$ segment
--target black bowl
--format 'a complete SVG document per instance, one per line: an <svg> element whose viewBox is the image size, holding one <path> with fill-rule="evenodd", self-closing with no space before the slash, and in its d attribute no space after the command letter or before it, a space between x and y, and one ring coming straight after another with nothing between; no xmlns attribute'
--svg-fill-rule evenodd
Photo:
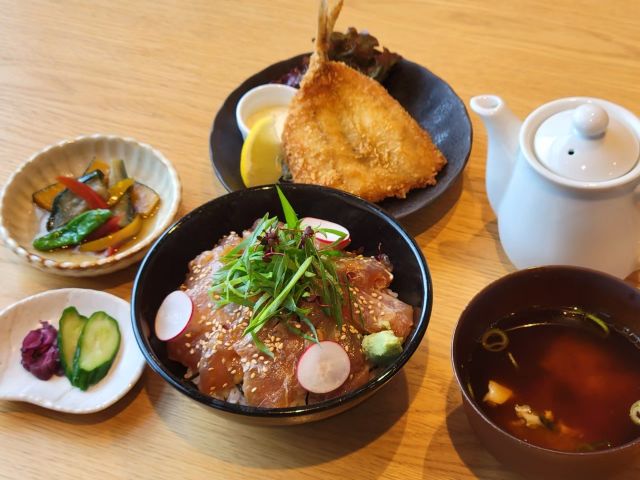
<svg viewBox="0 0 640 480"><path fill-rule="evenodd" d="M156 312L166 295L180 286L187 272L188 262L205 250L211 249L222 236L232 231L240 232L266 213L284 218L274 185L237 191L210 201L183 217L165 232L151 248L141 264L134 283L132 298L132 317L134 332L139 345L149 365L177 390L195 400L218 411L252 423L281 424L294 424L317 420L337 414L361 402L390 380L402 367L416 350L427 328L432 306L432 285L427 265L417 244L392 217L376 206L344 192L314 185L282 185L283 191L299 215L326 219L346 226L350 231L352 242L349 249L362 248L365 255L376 255L380 243L382 249L390 258L394 266L394 279L391 287L403 301L415 307L414 328L405 341L403 353L374 379L362 387L337 398L320 403L299 407L268 409L231 404L202 394L192 382L184 379L185 367L168 359L165 344L155 337L153 328Z"/></svg>
<svg viewBox="0 0 640 480"><path fill-rule="evenodd" d="M391 71L383 85L388 91L430 135L449 163L438 173L436 185L409 191L405 199L387 198L378 204L396 218L402 218L432 203L453 185L464 169L470 154L472 139L472 126L464 103L447 83L424 67L402 58ZM240 173L240 156L243 140L236 122L235 108L242 95L254 87L274 81L301 63L302 58L309 54L303 54L274 64L247 79L229 95L215 117L209 139L211 160L218 179L229 192L245 188Z"/></svg>

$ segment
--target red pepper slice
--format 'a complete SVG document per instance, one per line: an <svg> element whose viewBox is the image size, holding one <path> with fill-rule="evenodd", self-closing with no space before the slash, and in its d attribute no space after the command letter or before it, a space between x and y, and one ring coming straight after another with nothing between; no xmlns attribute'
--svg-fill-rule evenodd
<svg viewBox="0 0 640 480"><path fill-rule="evenodd" d="M97 229L90 234L87 238L89 241L104 237L109 235L119 230L120 228L119 224L121 219L120 216L113 216Z"/></svg>
<svg viewBox="0 0 640 480"><path fill-rule="evenodd" d="M106 201L95 191L87 185L71 177L60 176L55 179L65 186L69 190L87 202L87 203L91 209L107 209L109 208Z"/></svg>

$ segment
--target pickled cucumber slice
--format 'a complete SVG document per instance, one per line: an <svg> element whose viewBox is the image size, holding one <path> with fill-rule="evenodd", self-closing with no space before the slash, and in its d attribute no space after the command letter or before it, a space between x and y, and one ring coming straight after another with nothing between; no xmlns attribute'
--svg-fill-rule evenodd
<svg viewBox="0 0 640 480"><path fill-rule="evenodd" d="M74 358L79 338L88 319L84 316L80 315L75 307L72 306L65 309L62 313L59 323L58 338L57 338L61 364L63 368L66 377L73 383Z"/></svg>
<svg viewBox="0 0 640 480"><path fill-rule="evenodd" d="M118 322L105 312L100 311L92 314L85 324L79 339L74 361L74 367L72 385L86 391L90 386L95 384L105 377L114 361L119 349L121 338Z"/></svg>

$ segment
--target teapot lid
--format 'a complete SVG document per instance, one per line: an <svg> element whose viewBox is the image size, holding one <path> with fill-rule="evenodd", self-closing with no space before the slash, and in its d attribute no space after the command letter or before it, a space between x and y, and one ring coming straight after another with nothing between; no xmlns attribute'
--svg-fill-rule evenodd
<svg viewBox="0 0 640 480"><path fill-rule="evenodd" d="M534 142L534 151L540 163L553 172L569 179L578 181L595 182L611 180L622 176L628 172L637 164L640 151L640 143L636 134L622 119L616 118L615 113L592 101L587 101L576 108L561 111L550 116L542 122L535 133Z"/></svg>

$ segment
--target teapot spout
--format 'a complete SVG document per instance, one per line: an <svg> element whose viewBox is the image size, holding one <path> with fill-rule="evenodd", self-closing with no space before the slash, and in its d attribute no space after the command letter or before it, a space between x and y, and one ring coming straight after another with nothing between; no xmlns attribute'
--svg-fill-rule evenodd
<svg viewBox="0 0 640 480"><path fill-rule="evenodd" d="M504 193L510 182L518 153L519 133L522 123L510 110L502 98L494 95L481 95L473 97L470 101L470 108L481 117L487 131L488 141L488 147L486 167L486 189L489 202L497 216Z"/></svg>

